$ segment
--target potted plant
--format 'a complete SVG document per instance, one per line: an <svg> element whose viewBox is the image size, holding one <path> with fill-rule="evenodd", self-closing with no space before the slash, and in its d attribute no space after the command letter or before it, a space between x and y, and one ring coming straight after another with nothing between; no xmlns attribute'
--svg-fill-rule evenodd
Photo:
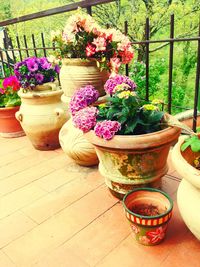
<svg viewBox="0 0 200 267"><path fill-rule="evenodd" d="M86 14L79 8L78 11L67 20L66 25L63 32L52 32L52 40L61 48L58 57L63 59L60 74L61 85L64 92L64 96L62 96L63 101L69 103L69 99L73 94L75 90L89 84L94 86L99 92L101 96L105 94L103 86L109 74L105 71L113 72L111 71L117 72L121 64L127 64L133 59L133 51L128 37L123 34L118 30L112 29L105 29L98 25L94 19L90 15Z"/></svg>
<svg viewBox="0 0 200 267"><path fill-rule="evenodd" d="M159 186L160 178L166 174L168 169L166 161L171 144L175 142L180 134L180 129L176 127L169 127L167 121L170 116L159 110L160 102L155 100L151 103L147 103L139 98L135 90L137 85L128 77L121 75L117 75L107 80L104 87L105 91L110 95L105 103L94 106L90 106L95 102L96 98L92 98L85 93L85 97L89 100L84 102L76 97L77 93L72 97L70 104L70 109L74 125L85 133L85 137L94 145L100 161L99 168L100 173L105 177L106 183L111 191L119 197L138 186Z"/></svg>
<svg viewBox="0 0 200 267"><path fill-rule="evenodd" d="M5 78L2 82L2 88L0 88L0 136L5 137L16 137L23 136L24 132L19 122L15 119L15 114L19 109L21 102L20 98L17 93L20 88L20 85L16 77L17 76L12 76Z"/></svg>
<svg viewBox="0 0 200 267"><path fill-rule="evenodd" d="M67 118L65 105L61 101L61 97L62 91L56 82L56 78L59 71L59 66L57 65L53 66L45 57L40 58L32 57L24 60L16 64L14 70L16 76L21 84L21 88L18 93L22 102L20 109L16 114L17 119L19 120L26 134L29 138L35 148L41 150L49 150L57 148L60 146L58 136L59 131L64 123L66 122Z"/></svg>
<svg viewBox="0 0 200 267"><path fill-rule="evenodd" d="M189 136L181 136L178 142L173 149L172 154L172 161L176 170L180 175L184 179L182 179L178 188L177 197L177 201L180 212L184 221L192 233L200 240L200 216L198 212L197 212L199 208L200 204L200 140L198 135L193 134Z"/></svg>
<svg viewBox="0 0 200 267"><path fill-rule="evenodd" d="M132 191L126 194L123 200L123 204L125 215L129 222L134 234L137 241L141 244L150 246L159 244L165 237L168 225L169 222L172 216L173 202L171 198L164 192L160 190L153 188L139 188Z"/></svg>

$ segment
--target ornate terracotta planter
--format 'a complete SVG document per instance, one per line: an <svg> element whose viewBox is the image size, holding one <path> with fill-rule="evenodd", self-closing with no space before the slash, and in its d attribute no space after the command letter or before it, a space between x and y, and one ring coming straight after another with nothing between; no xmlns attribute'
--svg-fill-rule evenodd
<svg viewBox="0 0 200 267"><path fill-rule="evenodd" d="M137 187L149 186L158 187L160 184L160 178L166 174L168 170L167 159L171 144L175 142L180 134L180 129L175 127L169 127L163 130L149 134L127 136L115 135L113 139L107 141L96 136L92 130L84 135L95 147L100 162L99 167L99 171L105 178L105 182L113 194L120 198L128 192Z"/></svg>
<svg viewBox="0 0 200 267"><path fill-rule="evenodd" d="M0 136L8 138L24 136L25 134L20 124L15 117L15 113L18 111L20 107L18 106L16 107L12 107L0 108Z"/></svg>
<svg viewBox="0 0 200 267"><path fill-rule="evenodd" d="M187 226L194 235L200 240L200 215L199 211L200 203L200 170L198 170L192 166L193 160L198 156L200 156L200 152L194 154L189 147L183 152L181 152L181 147L186 137L180 137L178 142L173 149L172 155L172 159L174 166L179 174L183 178L180 183L177 194L177 201L179 209L183 219Z"/></svg>
<svg viewBox="0 0 200 267"><path fill-rule="evenodd" d="M59 136L60 143L62 148L64 152L78 164L84 166L90 166L97 165L99 161L97 156L95 150L94 146L85 138L83 132L77 128L74 127L71 119L70 118L63 126L60 131Z"/></svg>
<svg viewBox="0 0 200 267"><path fill-rule="evenodd" d="M94 86L99 92L101 97L102 96L106 94L103 88L104 84L108 77L108 73L105 71L100 72L96 65L96 61L94 60L71 59L63 59L62 64L62 66L60 72L60 78L61 86L63 90L64 94L63 99L64 97L63 102L67 103L70 99L71 97L78 88L85 86L89 84Z"/></svg>
<svg viewBox="0 0 200 267"><path fill-rule="evenodd" d="M60 89L56 91L41 91L43 92L35 91L23 93L22 89L19 91L19 95L21 98L22 103L20 109L16 114L16 117L20 122L26 134L29 138L35 148L39 150L51 150L60 147L58 136L60 130L63 125L67 120L66 105L62 103L60 99L63 92Z"/></svg>
<svg viewBox="0 0 200 267"><path fill-rule="evenodd" d="M143 188L139 189L136 189L130 192L124 197L123 202L126 217L128 220L135 236L136 240L140 243L144 245L156 245L160 243L164 238L166 234L167 227L172 215L173 202L169 196L165 193L159 190L151 188Z"/></svg>

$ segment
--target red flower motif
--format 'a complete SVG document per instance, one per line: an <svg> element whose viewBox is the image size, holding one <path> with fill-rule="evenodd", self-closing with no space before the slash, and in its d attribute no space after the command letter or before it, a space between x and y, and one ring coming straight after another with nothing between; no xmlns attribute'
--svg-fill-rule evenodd
<svg viewBox="0 0 200 267"><path fill-rule="evenodd" d="M132 224L131 225L132 230L136 233L134 234L136 234L140 232L140 230L136 225Z"/></svg>
<svg viewBox="0 0 200 267"><path fill-rule="evenodd" d="M146 236L148 236L150 240L151 243L156 243L160 241L164 238L166 232L167 224L163 226L161 226L154 231L148 231L146 234Z"/></svg>

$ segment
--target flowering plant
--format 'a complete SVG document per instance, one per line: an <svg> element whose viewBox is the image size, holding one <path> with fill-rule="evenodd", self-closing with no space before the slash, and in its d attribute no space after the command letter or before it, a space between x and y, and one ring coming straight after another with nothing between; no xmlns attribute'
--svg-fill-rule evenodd
<svg viewBox="0 0 200 267"><path fill-rule="evenodd" d="M128 37L123 34L118 30L112 29L105 29L99 26L90 15L83 13L80 9L76 14L71 16L67 21L66 25L63 32L52 32L52 40L58 44L60 48L61 53L60 57L75 58L79 58L83 59L94 58L97 60L97 65L103 69L111 69L117 72L121 64L127 64L132 60L133 56L133 51Z"/></svg>
<svg viewBox="0 0 200 267"><path fill-rule="evenodd" d="M16 76L12 76L5 78L2 83L2 88L0 88L0 107L10 107L19 106L21 103L20 98L17 93L20 87L20 85Z"/></svg>
<svg viewBox="0 0 200 267"><path fill-rule="evenodd" d="M22 88L27 89L33 90L36 85L39 85L48 82L53 82L58 74L60 69L58 65L53 66L47 59L46 57L36 58L38 57L29 57L31 58L27 58L24 60L15 64L14 71L15 74L20 83Z"/></svg>
<svg viewBox="0 0 200 267"><path fill-rule="evenodd" d="M69 107L72 114L72 119L75 126L85 132L87 132L93 128L96 135L107 140L112 139L115 134L126 135L134 135L150 133L161 130L161 123L164 113L159 109L160 101L156 100L152 101L152 103L148 103L140 99L135 91L136 85L130 78L121 75L117 75L107 80L104 87L105 91L110 95L105 103L101 104L95 106L95 103L98 98L98 93L93 86L88 86L81 88L77 91L75 93L71 99Z"/></svg>

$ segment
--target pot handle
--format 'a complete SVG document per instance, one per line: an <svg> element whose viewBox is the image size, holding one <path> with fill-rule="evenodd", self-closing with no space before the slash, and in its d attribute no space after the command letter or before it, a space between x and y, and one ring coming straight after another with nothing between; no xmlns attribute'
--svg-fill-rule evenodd
<svg viewBox="0 0 200 267"><path fill-rule="evenodd" d="M16 119L20 122L22 122L23 118L23 116L21 112L19 111L18 110L15 114Z"/></svg>
<svg viewBox="0 0 200 267"><path fill-rule="evenodd" d="M64 110L61 108L55 108L54 111L57 117L58 118L59 118L64 114Z"/></svg>

